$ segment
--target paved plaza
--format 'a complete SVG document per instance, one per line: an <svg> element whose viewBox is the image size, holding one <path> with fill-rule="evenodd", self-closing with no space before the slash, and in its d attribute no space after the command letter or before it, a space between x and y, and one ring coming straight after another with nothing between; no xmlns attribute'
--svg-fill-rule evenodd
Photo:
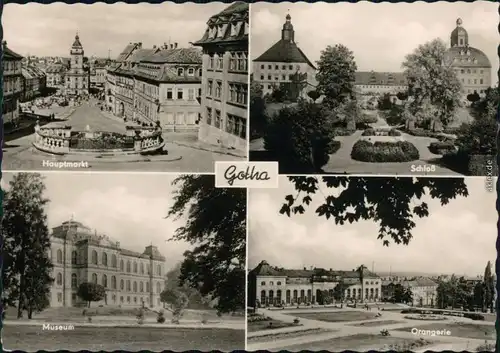
<svg viewBox="0 0 500 353"><path fill-rule="evenodd" d="M283 310L261 310L259 313L277 321L291 322L296 318L300 319L300 326L287 327L283 328L253 332L248 334L248 351L267 350L276 351L285 350L292 351L311 350L315 351L322 350L336 351L343 350L365 351L370 350L390 350L391 345L404 345L404 343L424 339L430 343L422 347L422 352L427 350L440 351L444 350L461 351L465 350L473 351L487 340L491 343L495 337L494 321L477 321L456 317L451 317L446 320L437 322L422 320L414 320L408 319L399 311L379 311L383 315L376 319L336 322L313 319L306 319L300 316L312 316L313 312L323 316L330 312L331 316L340 315L349 312L359 312L364 309L345 308L341 309L326 308ZM425 330L433 330L446 329L451 332L451 336L434 336L416 335L410 332L413 328ZM386 329L390 332L390 336L381 336L380 331ZM466 329L468 334L463 334Z"/></svg>
<svg viewBox="0 0 500 353"><path fill-rule="evenodd" d="M97 171L137 171L160 172L189 172L198 173L214 171L214 162L220 161L245 160L244 156L240 156L229 150L196 141L196 137L187 139L182 134L164 133L166 144L165 149L166 153L158 155L117 155L103 154L98 156L78 155L53 155L36 150L32 145L34 138L34 133L6 142L3 148L3 170L61 170L46 161L55 162L67 161L72 162L88 161L88 170ZM76 130L85 131L86 129L111 132L125 133L125 128L128 123L119 118L100 110L95 101L90 101L76 107L66 122L61 122L56 124L70 125ZM66 166L64 170L82 170L81 167L71 168Z"/></svg>

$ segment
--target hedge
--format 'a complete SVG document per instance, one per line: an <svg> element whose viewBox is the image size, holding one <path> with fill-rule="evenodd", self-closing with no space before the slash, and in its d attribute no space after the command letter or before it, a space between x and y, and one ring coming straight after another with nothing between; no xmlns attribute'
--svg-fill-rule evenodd
<svg viewBox="0 0 500 353"><path fill-rule="evenodd" d="M365 130L364 130L362 134L362 136L391 136L395 137L403 135L401 133L401 132L395 129L390 129L389 131L385 130L378 130L373 128L369 128Z"/></svg>
<svg viewBox="0 0 500 353"><path fill-rule="evenodd" d="M371 128L367 128L369 129L364 130L362 134L362 136L376 136L376 133L375 129Z"/></svg>
<svg viewBox="0 0 500 353"><path fill-rule="evenodd" d="M418 149L411 143L407 141L389 142L382 142L378 141L374 143L364 140L360 140L355 143L351 152L351 158L354 160L366 162L407 162L417 160L420 158Z"/></svg>
<svg viewBox="0 0 500 353"><path fill-rule="evenodd" d="M425 309L412 308L410 309L406 309L401 311L402 314L422 314L437 315L452 316L469 318L469 319L477 321L478 320L486 320L483 314L472 312L457 312L445 310L441 310L439 309L435 310Z"/></svg>
<svg viewBox="0 0 500 353"><path fill-rule="evenodd" d="M432 142L428 147L430 152L434 154L441 155L445 155L451 153L455 153L457 149L456 148L454 143L452 142L444 142L438 141L440 142Z"/></svg>
<svg viewBox="0 0 500 353"><path fill-rule="evenodd" d="M341 142L336 140L335 140L331 142L331 145L330 154L334 154L335 153L339 150L341 146Z"/></svg>
<svg viewBox="0 0 500 353"><path fill-rule="evenodd" d="M353 135L356 130L349 129L340 127L336 128L335 127L333 134L335 136L349 136Z"/></svg>

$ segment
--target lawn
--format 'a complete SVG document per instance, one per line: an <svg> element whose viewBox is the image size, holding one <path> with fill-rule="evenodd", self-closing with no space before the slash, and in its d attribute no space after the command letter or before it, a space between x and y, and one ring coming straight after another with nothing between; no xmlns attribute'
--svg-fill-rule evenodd
<svg viewBox="0 0 500 353"><path fill-rule="evenodd" d="M487 325L467 323L432 323L434 324L423 325L419 325L417 328L421 330L447 330L451 332L451 336L458 337L474 339L496 339L495 325ZM402 328L395 331L403 331L410 332L411 328Z"/></svg>
<svg viewBox="0 0 500 353"><path fill-rule="evenodd" d="M299 331L291 332L273 333L272 331L268 334L251 337L247 337L247 342L252 343L273 342L277 340L294 338L307 336L312 335L316 336L316 335L325 333L329 333L338 332L335 330L326 329L318 328L311 329L307 329Z"/></svg>
<svg viewBox="0 0 500 353"><path fill-rule="evenodd" d="M352 324L349 326L364 327L375 327L383 325L392 325L402 323L405 321L389 320L381 320L379 321L373 321L360 323Z"/></svg>
<svg viewBox="0 0 500 353"><path fill-rule="evenodd" d="M217 329L204 328L196 329L172 328L121 328L99 327L80 327L76 326L74 331L42 331L41 326L31 326L21 325L13 326L5 325L2 332L3 344L6 349L28 351L51 350L67 350L74 351L81 350L98 351L102 350L107 351L121 350L134 351L146 350L155 351L171 350L175 351L196 350L207 351L220 350L224 351L243 350L245 346L245 330Z"/></svg>
<svg viewBox="0 0 500 353"><path fill-rule="evenodd" d="M280 328L298 326L292 322L284 322L279 320L271 319L270 320L249 322L247 324L247 332L254 332L266 330L271 330ZM272 326L269 325L272 324Z"/></svg>
<svg viewBox="0 0 500 353"><path fill-rule="evenodd" d="M322 341L312 342L280 348L281 351L301 351L305 350L310 351L320 351L324 350L332 352L333 351L342 351L347 350L360 351L389 350L391 345L392 346L408 347L411 343L420 343L420 339L407 339L388 336L389 337L365 334L340 337Z"/></svg>
<svg viewBox="0 0 500 353"><path fill-rule="evenodd" d="M376 318L376 313L372 312L364 311L350 311L340 311L324 312L294 313L293 315L297 317L306 319L322 321L327 322L339 322L360 321L374 319Z"/></svg>

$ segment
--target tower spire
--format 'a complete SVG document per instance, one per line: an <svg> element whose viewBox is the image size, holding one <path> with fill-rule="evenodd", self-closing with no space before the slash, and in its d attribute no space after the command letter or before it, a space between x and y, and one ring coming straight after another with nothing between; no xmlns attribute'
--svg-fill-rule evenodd
<svg viewBox="0 0 500 353"><path fill-rule="evenodd" d="M288 12L285 18L285 22L282 29L282 40L285 41L290 42L294 42L294 29L292 24L291 23L291 16Z"/></svg>

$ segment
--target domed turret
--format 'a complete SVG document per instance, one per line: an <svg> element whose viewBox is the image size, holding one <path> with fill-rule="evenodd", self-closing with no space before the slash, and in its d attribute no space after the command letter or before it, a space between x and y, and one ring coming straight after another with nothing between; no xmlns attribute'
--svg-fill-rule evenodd
<svg viewBox="0 0 500 353"><path fill-rule="evenodd" d="M456 27L452 32L450 37L451 47L458 47L456 46L462 47L467 46L469 45L468 40L468 34L466 30L462 27L462 23L463 23L461 18L456 19Z"/></svg>

